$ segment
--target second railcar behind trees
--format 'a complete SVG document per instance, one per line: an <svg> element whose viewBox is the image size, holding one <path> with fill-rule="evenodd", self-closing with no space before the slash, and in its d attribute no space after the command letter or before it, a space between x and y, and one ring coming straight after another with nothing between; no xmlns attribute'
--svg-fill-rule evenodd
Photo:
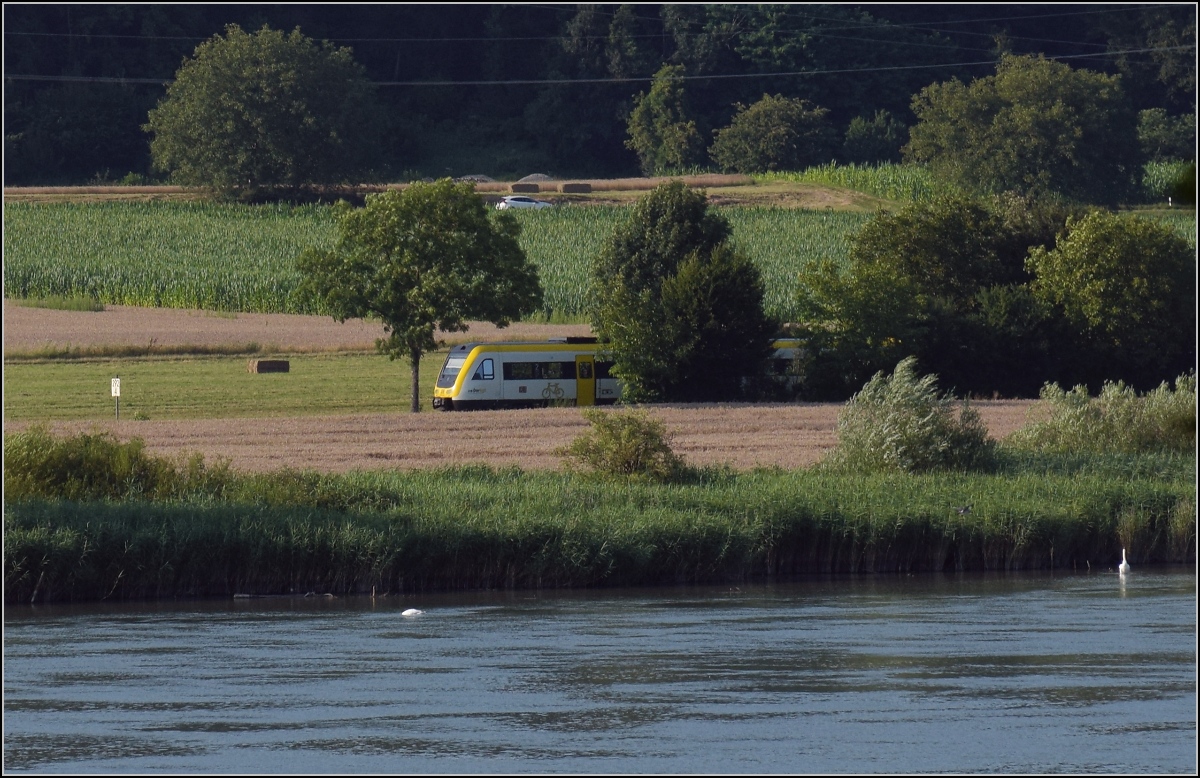
<svg viewBox="0 0 1200 778"><path fill-rule="evenodd" d="M434 390L433 407L442 410L461 410L515 407L532 407L558 404L584 406L615 403L621 396L620 382L609 373L613 362L601 360L602 348L595 338L568 338L536 342L471 343L454 346L450 351L440 373ZM781 340L774 343L776 351L771 362L772 374L791 387L797 378L790 366L796 364L799 342L792 340Z"/></svg>

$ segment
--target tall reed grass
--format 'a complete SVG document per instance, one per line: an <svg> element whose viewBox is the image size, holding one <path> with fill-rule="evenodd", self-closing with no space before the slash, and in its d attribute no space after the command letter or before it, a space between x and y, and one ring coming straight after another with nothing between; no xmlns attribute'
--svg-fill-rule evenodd
<svg viewBox="0 0 1200 778"><path fill-rule="evenodd" d="M937 393L937 375L917 376L916 357L907 357L898 364L890 377L879 371L843 408L838 417L838 446L825 461L826 466L857 472L916 472L985 469L993 464L994 446L978 413L966 403Z"/></svg>
<svg viewBox="0 0 1200 778"><path fill-rule="evenodd" d="M1154 390L1140 395L1122 382L1105 382L1098 397L1089 397L1086 387L1080 385L1067 392L1056 384L1048 384L1041 389L1040 398L1050 411L1048 420L1029 425L1010 436L1009 443L1014 446L1048 452L1136 453L1158 451L1190 452L1195 450L1197 414L1196 375L1192 373L1179 376L1172 387L1166 381Z"/></svg>
<svg viewBox="0 0 1200 778"><path fill-rule="evenodd" d="M820 471L712 472L683 484L601 480L558 473L469 467L443 471L367 472L333 475L293 471L257 475L195 465L190 476L177 464L168 490L131 486L115 498L106 486L99 499L66 500L67 490L23 491L21 499L6 499L4 559L6 602L321 592L338 594L497 587L569 587L727 581L798 574L1067 568L1098 569L1114 565L1124 544L1134 563L1195 560L1195 456L1163 455L1135 458L1108 455L1065 469L1032 469L1016 458L990 474L858 475ZM18 477L5 462L5 484ZM965 503L974 507L965 515L954 508Z"/></svg>

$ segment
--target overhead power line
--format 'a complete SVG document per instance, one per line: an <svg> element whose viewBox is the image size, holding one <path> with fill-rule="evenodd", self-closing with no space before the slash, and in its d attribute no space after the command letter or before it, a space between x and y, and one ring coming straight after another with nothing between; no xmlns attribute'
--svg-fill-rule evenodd
<svg viewBox="0 0 1200 778"><path fill-rule="evenodd" d="M946 25L984 24L998 22L1105 14L1168 7L1179 5L1167 3L1095 8L1089 10L978 19L950 19L927 22L899 23L877 17L874 23L866 22L854 24L840 18L822 16L805 12L805 18L833 22L839 26L810 29L788 29L778 28L773 31L780 34L827 35L831 32L846 30L880 31L893 30L916 30L933 33L949 32L956 35L992 36L991 32L981 33L960 30L948 31L937 28ZM332 37L330 42L345 43L452 43L475 42L519 42L561 40L565 35L542 36L460 36L438 37ZM150 40L206 41L214 36L180 36L136 34L24 31L4 30L4 36L51 37ZM1104 45L1080 41L1061 41L1013 35L1014 40L1083 45ZM660 38L671 33L665 31L652 33L628 33L623 37L638 38ZM579 35L578 37L591 40L608 40L609 34ZM659 17L633 16L637 21L662 22ZM610 17L615 13L597 10L595 15ZM688 21L689 25L703 23ZM541 6L549 10L553 6Z"/></svg>
<svg viewBox="0 0 1200 778"><path fill-rule="evenodd" d="M891 72L996 65L996 58L971 62L820 70L758 73L690 75L680 76L681 80L716 80L836 75L876 72ZM644 83L653 81L653 75L641 76L585 78L439 81L383 81L371 82L373 86L390 87L514 86L521 85L561 85L607 83ZM4 74L5 80L20 81L79 82L126 84L171 84L175 79L34 75ZM1052 60L1099 58L1131 54L1191 50L1196 48L1195 44L1045 57Z"/></svg>

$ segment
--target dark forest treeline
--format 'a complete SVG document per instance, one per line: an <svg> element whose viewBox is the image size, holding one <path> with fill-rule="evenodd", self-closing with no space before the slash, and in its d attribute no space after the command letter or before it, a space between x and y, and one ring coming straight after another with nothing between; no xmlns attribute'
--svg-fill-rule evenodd
<svg viewBox="0 0 1200 778"><path fill-rule="evenodd" d="M588 6L494 5L10 5L4 7L5 127L5 185L66 184L151 175L148 135L140 128L184 58L230 23L252 32L266 25L349 47L374 83L388 116L387 142L378 151L377 176L390 181L421 176L554 172L564 175L632 175L638 171L638 157L624 145L632 102L664 63L683 65L690 110L706 143L744 106L769 93L804 99L829 110L829 118L842 133L853 119L885 111L909 125L911 96L928 84L956 77L965 81L988 74L1002 51L1064 57L1073 66L1120 74L1136 109L1160 108L1175 116L1195 110L1195 11L1192 5L1069 6L617 5Z"/></svg>

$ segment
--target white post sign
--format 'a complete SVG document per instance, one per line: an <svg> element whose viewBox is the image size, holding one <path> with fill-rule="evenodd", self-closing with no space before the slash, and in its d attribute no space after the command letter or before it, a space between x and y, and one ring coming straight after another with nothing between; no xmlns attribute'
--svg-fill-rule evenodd
<svg viewBox="0 0 1200 778"><path fill-rule="evenodd" d="M120 387L120 377L114 377L111 382L111 392L115 402L115 418L119 421L119 409Z"/></svg>

